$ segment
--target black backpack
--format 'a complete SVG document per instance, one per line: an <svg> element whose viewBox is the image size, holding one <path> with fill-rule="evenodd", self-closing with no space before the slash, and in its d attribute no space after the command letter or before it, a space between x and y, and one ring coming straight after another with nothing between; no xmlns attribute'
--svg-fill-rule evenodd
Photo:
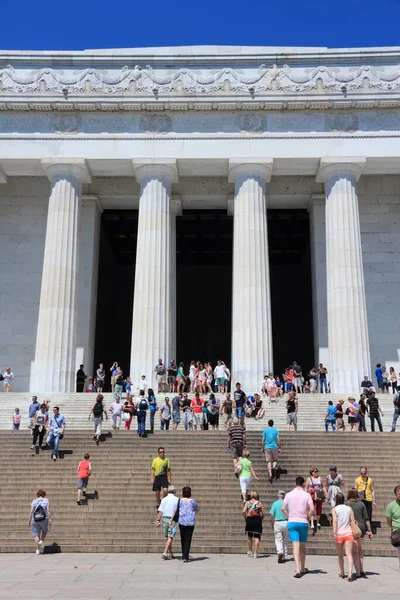
<svg viewBox="0 0 400 600"><path fill-rule="evenodd" d="M138 410L142 411L146 411L148 407L147 402L145 399L142 399L139 404Z"/></svg>
<svg viewBox="0 0 400 600"><path fill-rule="evenodd" d="M123 381L124 381L122 376L118 376L117 381L116 379L116 384L121 385L123 385Z"/></svg>
<svg viewBox="0 0 400 600"><path fill-rule="evenodd" d="M93 415L98 418L102 416L103 412L103 403L101 402L96 402L93 408Z"/></svg>
<svg viewBox="0 0 400 600"><path fill-rule="evenodd" d="M33 518L35 522L40 522L46 519L47 517L47 513L43 506L42 506L39 504L36 508L33 515Z"/></svg>

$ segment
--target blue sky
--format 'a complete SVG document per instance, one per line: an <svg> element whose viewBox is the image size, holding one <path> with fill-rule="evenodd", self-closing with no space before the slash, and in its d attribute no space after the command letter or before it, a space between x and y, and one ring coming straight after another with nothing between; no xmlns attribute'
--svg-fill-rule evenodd
<svg viewBox="0 0 400 600"><path fill-rule="evenodd" d="M100 0L71 0L62 2L55 0L0 0L0 50L32 49L77 50L88 48L132 47L151 46L213 44L224 45L310 46L347 47L400 45L400 0L229 0L201 0L197 2L186 0L152 0L148 1L126 0L114 0L107 2Z"/></svg>

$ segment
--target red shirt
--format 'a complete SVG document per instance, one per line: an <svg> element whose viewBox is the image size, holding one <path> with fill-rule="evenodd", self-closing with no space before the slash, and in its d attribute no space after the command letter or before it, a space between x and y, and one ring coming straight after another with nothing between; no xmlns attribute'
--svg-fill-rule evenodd
<svg viewBox="0 0 400 600"><path fill-rule="evenodd" d="M204 404L204 400L200 398L193 398L191 402L191 407L194 413L200 413L202 412L202 408Z"/></svg>
<svg viewBox="0 0 400 600"><path fill-rule="evenodd" d="M89 460L83 459L85 460L80 461L80 462L78 466L78 478L82 478L81 479L89 477L90 472L91 468L91 464Z"/></svg>

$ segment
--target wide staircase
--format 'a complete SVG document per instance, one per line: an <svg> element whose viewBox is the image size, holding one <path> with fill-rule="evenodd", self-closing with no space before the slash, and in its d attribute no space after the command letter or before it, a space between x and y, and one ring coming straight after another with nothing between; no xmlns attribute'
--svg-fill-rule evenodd
<svg viewBox="0 0 400 600"><path fill-rule="evenodd" d="M68 429L81 430L89 430L94 426L88 419L88 414L94 402L96 394L83 393L79 394L55 394L39 396L39 401L50 399L50 406L60 406L60 411L66 418ZM329 399L336 405L340 397L345 397L344 409L348 406L347 395L333 394L300 394L298 398L299 409L298 416L298 431L324 431L324 420L326 413L326 409ZM33 394L25 393L10 393L8 394L0 394L0 429L11 429L12 425L11 421L15 406L19 408L22 416L21 430L29 426L28 409ZM263 429L269 419L273 419L276 427L283 431L286 427L286 404L287 394L279 399L279 404L274 403L270 404L267 398L263 400L265 415L262 420L246 419L246 428L250 431ZM382 420L384 431L390 431L393 417L393 394L379 394L379 400L384 416ZM104 397L107 408L113 401L113 395L105 392ZM159 408L163 405L166 394L157 394L157 402ZM159 417L160 411L158 411L155 418L156 428L159 429ZM370 429L369 419L367 418L367 429ZM222 403L223 396L217 395ZM168 394L170 400L175 394ZM209 395L202 395L205 400ZM125 400L125 393L123 393L123 403ZM222 423L219 428L223 429Z"/></svg>
<svg viewBox="0 0 400 600"><path fill-rule="evenodd" d="M106 432L97 448L89 431L76 430L69 427L60 445L60 459L54 464L48 451L30 451L31 439L28 429L18 431L0 431L2 469L0 473L0 548L2 552L32 552L33 546L28 525L30 503L39 487L45 489L51 504L53 523L46 541L48 552L162 552L164 542L161 530L155 528L156 508L150 481L151 463L159 445L163 445L172 464L172 480L179 490L184 485L190 485L201 508L192 544L192 553L246 553L246 547L239 484L233 473L232 458L226 450L226 434L214 431L159 431L142 439L133 431ZM261 481L254 481L251 487L259 491L262 502L268 511L279 489L290 490L297 475L306 476L310 468L316 465L324 476L333 462L345 479L347 489L351 487L361 465L366 464L375 482L377 504L373 518L374 538L364 544L366 555L394 556L384 515L385 507L393 498L393 486L400 482L399 464L400 436L388 433L349 433L329 434L313 432L282 433L281 477L271 485L268 481L265 461L260 450L260 432L248 431L248 443L254 468ZM334 552L328 505L324 504L322 527L310 540L308 548L309 553L330 554ZM85 452L90 452L92 471L85 505L76 505L76 469ZM261 553L275 553L272 529L266 516ZM72 420L73 412L69 413L64 406L68 419ZM175 551L180 546L176 540Z"/></svg>

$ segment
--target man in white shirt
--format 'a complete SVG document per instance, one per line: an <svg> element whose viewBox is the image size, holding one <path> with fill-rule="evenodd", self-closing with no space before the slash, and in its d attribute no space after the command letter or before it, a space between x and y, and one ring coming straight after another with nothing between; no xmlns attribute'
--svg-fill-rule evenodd
<svg viewBox="0 0 400 600"><path fill-rule="evenodd" d="M164 536L166 539L166 543L164 551L162 555L162 560L168 560L169 558L173 558L172 547L173 539L176 533L176 525L175 523L171 529L170 522L174 517L179 501L175 494L177 489L173 485L169 485L168 490L168 494L162 499L158 510L156 526L158 529L162 521L163 526Z"/></svg>
<svg viewBox="0 0 400 600"><path fill-rule="evenodd" d="M224 364L221 360L218 360L217 364L214 370L215 384L216 385L218 389L218 393L224 393L225 388L226 368Z"/></svg>
<svg viewBox="0 0 400 600"><path fill-rule="evenodd" d="M3 374L4 383L3 384L4 392L10 392L11 390L11 382L14 378L14 375L10 367L7 367L5 372Z"/></svg>
<svg viewBox="0 0 400 600"><path fill-rule="evenodd" d="M140 392L142 389L146 395L148 385L145 374L144 376L143 374L141 377L141 380L137 388L137 390Z"/></svg>

